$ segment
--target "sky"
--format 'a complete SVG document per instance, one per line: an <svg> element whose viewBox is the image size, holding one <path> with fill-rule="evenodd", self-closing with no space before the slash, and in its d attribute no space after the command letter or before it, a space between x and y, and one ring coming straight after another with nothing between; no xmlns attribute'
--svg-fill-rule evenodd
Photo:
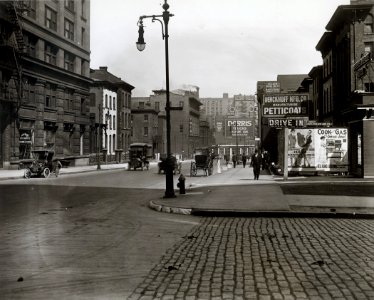
<svg viewBox="0 0 374 300"><path fill-rule="evenodd" d="M222 97L223 93L228 93L230 97L238 94L255 95L257 81L269 81L276 80L278 74L307 74L314 66L322 64L321 54L315 48L323 33L327 24L338 6L350 4L350 0L168 0L169 10L173 15L169 23L169 59L170 89L189 88L197 85L200 89L200 97ZM162 38L161 23L144 19L144 37L147 47L140 53L135 46L138 36L138 20L140 15L162 15L164 0L91 0L91 46L91 69L97 69L101 66L107 66L109 72L135 87L132 94L136 97L146 97L152 94L152 90L166 89L165 70L165 44Z"/></svg>

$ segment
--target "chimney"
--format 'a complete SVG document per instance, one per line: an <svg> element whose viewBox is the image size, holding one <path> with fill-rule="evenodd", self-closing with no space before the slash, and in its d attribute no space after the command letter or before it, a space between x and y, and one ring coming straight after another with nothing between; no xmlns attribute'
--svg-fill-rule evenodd
<svg viewBox="0 0 374 300"><path fill-rule="evenodd" d="M109 67L105 66L100 66L99 69L105 71L107 71L107 68Z"/></svg>

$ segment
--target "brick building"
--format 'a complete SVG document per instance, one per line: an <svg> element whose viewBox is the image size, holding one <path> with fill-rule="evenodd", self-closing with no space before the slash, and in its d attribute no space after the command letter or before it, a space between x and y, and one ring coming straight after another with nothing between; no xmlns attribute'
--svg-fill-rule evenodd
<svg viewBox="0 0 374 300"><path fill-rule="evenodd" d="M199 89L193 91L177 90L170 92L170 104L173 108L170 115L171 127L170 138L171 136L171 152L177 155L181 155L186 158L192 156L195 148L205 146L212 146L204 143L211 142L206 137L206 123L202 124L203 129L200 129L200 109L201 103L199 100ZM162 154L166 153L166 115L165 111L166 101L166 90L157 90L149 97L136 97L132 98L132 116L133 120L132 124L133 132L132 138L133 142L146 142L152 144L154 153L158 153ZM205 138L200 137L200 132L204 133Z"/></svg>
<svg viewBox="0 0 374 300"><path fill-rule="evenodd" d="M31 0L27 1L0 1L0 25L2 34L0 41L1 52L0 63L0 81L1 85L0 100L0 168L9 167L20 159L30 157L30 149L38 149L47 148L55 150L56 155L60 157L68 157L79 160L89 153L89 89L91 82L89 75L90 47L90 9L89 0L42 1Z"/></svg>
<svg viewBox="0 0 374 300"><path fill-rule="evenodd" d="M349 146L348 145L349 169L350 173L363 177L374 177L374 116L372 112L374 108L374 91L372 54L374 50L374 1L351 1L351 5L342 5L337 8L326 27L326 31L318 42L316 49L321 52L323 60L323 97L322 104L319 108L319 120L330 120L334 126L343 126L348 128Z"/></svg>

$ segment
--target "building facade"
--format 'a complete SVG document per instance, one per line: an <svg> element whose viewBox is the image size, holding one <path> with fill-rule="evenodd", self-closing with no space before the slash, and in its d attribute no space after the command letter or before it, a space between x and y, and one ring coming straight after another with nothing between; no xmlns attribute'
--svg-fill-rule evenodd
<svg viewBox="0 0 374 300"><path fill-rule="evenodd" d="M205 129L200 129L200 106L202 105L199 99L199 89L194 90L176 90L170 92L170 106L172 107L170 115L171 129L170 135L171 143L171 152L176 155L186 158L192 157L195 149L199 147L207 147L212 145L204 144L211 142L206 138L202 138L199 132L206 132L206 124L201 124ZM166 101L166 90L157 90L149 97L134 97L132 103L132 109L133 121L132 126L133 130L133 134L132 138L134 142L146 142L152 144L155 155L166 153L166 115L165 111ZM157 117L158 122L156 122L156 113Z"/></svg>
<svg viewBox="0 0 374 300"><path fill-rule="evenodd" d="M90 109L91 133L91 143L90 152L95 153L99 152L105 154L106 158L111 160L115 159L118 160L121 155L126 153L131 142L131 92L134 87L108 71L107 67L101 67L96 70L91 70L91 78L93 82L90 91L91 98Z"/></svg>
<svg viewBox="0 0 374 300"><path fill-rule="evenodd" d="M30 150L44 148L53 149L57 157L72 157L81 158L89 153L89 89L91 82L89 75L90 47L90 7L89 0L73 0L58 1L48 0L42 1L29 0L25 1L0 1L1 46L0 71L1 90L0 101L0 168L8 168L21 159L30 157Z"/></svg>
<svg viewBox="0 0 374 300"><path fill-rule="evenodd" d="M256 146L256 137L258 137L259 128L258 117L258 106L256 96L252 95L235 95L231 97L226 93L224 93L222 98L200 98L203 105L201 111L209 122L215 143L218 146L220 154L226 155L227 154L231 156L236 153L241 154L249 154L253 152Z"/></svg>
<svg viewBox="0 0 374 300"><path fill-rule="evenodd" d="M372 56L374 48L374 1L351 1L351 5L342 5L337 8L326 27L326 31L315 48L321 52L323 60L323 100L319 112L319 120L330 120L334 126L343 126L348 128L348 156L350 173L362 177L374 177L374 116L371 112L374 108L374 84L372 80L373 69Z"/></svg>

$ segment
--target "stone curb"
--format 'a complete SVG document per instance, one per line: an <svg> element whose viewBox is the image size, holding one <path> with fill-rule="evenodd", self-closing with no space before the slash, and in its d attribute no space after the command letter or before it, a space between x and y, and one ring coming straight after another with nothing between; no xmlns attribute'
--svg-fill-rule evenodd
<svg viewBox="0 0 374 300"><path fill-rule="evenodd" d="M192 209L184 208L172 207L160 204L157 204L153 202L155 201L150 201L149 206L150 208L159 212L171 213L187 215L191 215L192 211Z"/></svg>
<svg viewBox="0 0 374 300"><path fill-rule="evenodd" d="M285 211L254 211L232 210L224 210L206 209L184 208L174 207L161 204L156 204L152 199L149 204L149 207L154 210L159 212L172 213L178 214L199 216L214 217L260 217L287 218L310 218L351 219L374 219L374 214L356 213L337 213L331 212L332 213L321 212L323 213L315 212Z"/></svg>

